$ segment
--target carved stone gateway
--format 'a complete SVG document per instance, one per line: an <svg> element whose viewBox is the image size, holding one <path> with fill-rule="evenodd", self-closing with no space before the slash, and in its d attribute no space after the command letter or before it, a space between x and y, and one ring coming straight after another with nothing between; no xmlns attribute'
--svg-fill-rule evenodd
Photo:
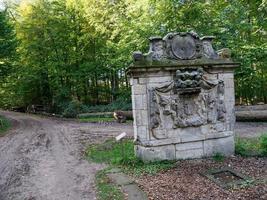
<svg viewBox="0 0 267 200"><path fill-rule="evenodd" d="M187 33L169 33L164 37L154 37L150 38L150 48L148 53L135 52L133 55L134 63L128 68L131 84L134 121L135 145L135 149L137 156L146 161L157 160L165 160L195 158L210 156L216 153L221 153L225 155L231 155L234 151L234 134L233 130L235 121L234 112L234 88L233 71L239 64L231 61L228 48L217 52L212 48L212 41L213 37L208 36L200 38L197 34L193 32Z"/></svg>

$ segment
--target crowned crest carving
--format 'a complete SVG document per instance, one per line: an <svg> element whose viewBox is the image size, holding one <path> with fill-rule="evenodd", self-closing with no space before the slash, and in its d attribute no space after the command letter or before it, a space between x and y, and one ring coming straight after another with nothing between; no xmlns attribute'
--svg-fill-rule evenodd
<svg viewBox="0 0 267 200"><path fill-rule="evenodd" d="M148 54L142 54L142 52L134 52L133 57L135 61L147 60L158 61L166 59L175 60L191 60L204 58L213 59L218 59L220 58L212 46L212 40L215 38L212 36L205 36L200 38L197 33L193 32L176 32L172 33L168 33L165 37L150 37L150 46Z"/></svg>

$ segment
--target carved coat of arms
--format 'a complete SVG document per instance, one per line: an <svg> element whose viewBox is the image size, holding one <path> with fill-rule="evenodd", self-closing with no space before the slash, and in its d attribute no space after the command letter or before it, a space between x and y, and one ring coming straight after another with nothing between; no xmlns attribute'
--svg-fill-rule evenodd
<svg viewBox="0 0 267 200"><path fill-rule="evenodd" d="M150 121L152 133L156 133L157 128L161 130L200 126L209 123L215 123L218 121L224 121L225 117L225 107L223 99L224 97L224 83L219 80L207 80L204 75L204 70L200 67L187 68L189 67L177 70L175 76L172 81L162 86L150 88L149 93L150 97ZM157 138L156 134L153 136Z"/></svg>

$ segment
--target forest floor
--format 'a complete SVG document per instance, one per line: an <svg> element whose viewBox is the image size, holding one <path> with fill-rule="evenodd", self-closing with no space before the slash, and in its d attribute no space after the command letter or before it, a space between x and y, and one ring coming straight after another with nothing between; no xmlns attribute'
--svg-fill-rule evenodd
<svg viewBox="0 0 267 200"><path fill-rule="evenodd" d="M5 136L0 137L0 200L69 200L96 199L96 192L94 180L96 172L104 168L105 164L96 164L86 160L83 152L89 144L104 142L108 137L113 137L125 131L129 136L133 136L133 129L131 124L119 124L114 122L94 123L80 123L76 121L68 120L63 120L13 112L0 111L0 115L3 115L11 120L12 127ZM267 132L267 123L237 123L236 130L237 135L244 137L251 137L251 134L257 136L264 132Z"/></svg>
<svg viewBox="0 0 267 200"><path fill-rule="evenodd" d="M159 172L153 175L147 174L136 178L137 183L148 195L149 200L267 200L267 157L249 157L245 158L240 156L232 156L234 157L225 158L221 161L217 161L213 159L182 160L177 162L173 168ZM202 174L204 174L211 170L218 169L227 169L229 168L235 172L240 173L247 178L240 185L227 188L217 185L214 181L210 180ZM225 176L223 180L227 182L229 177Z"/></svg>

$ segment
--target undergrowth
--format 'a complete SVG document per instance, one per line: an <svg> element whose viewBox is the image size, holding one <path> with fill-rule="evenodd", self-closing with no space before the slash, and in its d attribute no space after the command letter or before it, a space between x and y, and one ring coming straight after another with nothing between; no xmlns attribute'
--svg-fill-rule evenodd
<svg viewBox="0 0 267 200"><path fill-rule="evenodd" d="M83 117L78 119L80 120L78 121L83 122L114 122L115 120L114 118L110 117Z"/></svg>
<svg viewBox="0 0 267 200"><path fill-rule="evenodd" d="M155 174L161 170L168 169L174 167L175 163L174 161L164 161L148 162L144 162L136 157L134 153L134 145L132 141L127 139L122 142L116 142L113 140L108 140L101 144L90 146L87 151L87 157L95 162L103 162L114 166L119 167L126 173L134 175L139 176L146 173L151 174Z"/></svg>
<svg viewBox="0 0 267 200"><path fill-rule="evenodd" d="M116 110L131 110L132 108L131 99L129 98L119 98L109 104L105 105L100 105L88 106L87 112L91 113L98 112L112 112Z"/></svg>
<svg viewBox="0 0 267 200"><path fill-rule="evenodd" d="M257 138L237 138L236 140L235 147L235 153L245 157L252 156L267 156L267 133L266 133L261 136Z"/></svg>

